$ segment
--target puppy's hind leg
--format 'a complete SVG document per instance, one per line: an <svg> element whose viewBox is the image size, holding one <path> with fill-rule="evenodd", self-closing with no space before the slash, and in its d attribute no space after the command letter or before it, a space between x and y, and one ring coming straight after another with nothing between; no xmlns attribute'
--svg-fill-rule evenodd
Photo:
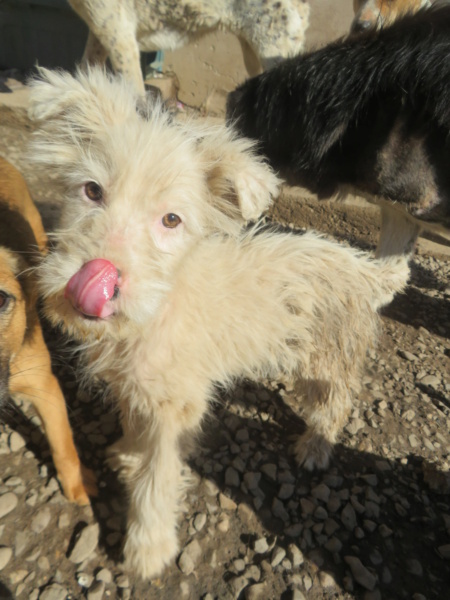
<svg viewBox="0 0 450 600"><path fill-rule="evenodd" d="M295 457L299 465L309 470L317 469L324 469L328 467L334 444L343 425L346 421L351 408L351 400L348 390L342 385L336 385L330 382L309 380L302 384L304 415L309 429L297 441L294 448Z"/></svg>

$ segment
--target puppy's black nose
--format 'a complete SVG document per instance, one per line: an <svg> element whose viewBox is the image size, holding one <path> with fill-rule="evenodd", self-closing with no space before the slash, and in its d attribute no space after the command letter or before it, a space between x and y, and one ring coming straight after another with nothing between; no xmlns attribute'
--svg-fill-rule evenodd
<svg viewBox="0 0 450 600"><path fill-rule="evenodd" d="M351 33L355 34L364 32L370 29L373 25L371 21L365 20L354 20L351 27Z"/></svg>

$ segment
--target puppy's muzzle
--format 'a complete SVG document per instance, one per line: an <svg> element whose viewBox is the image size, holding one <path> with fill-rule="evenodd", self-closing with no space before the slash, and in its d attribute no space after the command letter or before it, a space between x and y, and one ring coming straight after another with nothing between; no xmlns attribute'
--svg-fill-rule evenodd
<svg viewBox="0 0 450 600"><path fill-rule="evenodd" d="M114 301L118 296L120 292L121 277L118 270L110 261L103 259L94 259L84 264L82 268L71 277L66 287L64 296L72 305L75 309L85 316L99 318L103 319L110 316L115 312Z"/></svg>

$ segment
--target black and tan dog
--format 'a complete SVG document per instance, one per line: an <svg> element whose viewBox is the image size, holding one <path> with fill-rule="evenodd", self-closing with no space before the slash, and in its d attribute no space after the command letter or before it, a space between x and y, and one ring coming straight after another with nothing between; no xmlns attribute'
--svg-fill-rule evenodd
<svg viewBox="0 0 450 600"><path fill-rule="evenodd" d="M37 292L32 267L40 253L46 253L47 240L38 211L32 201L25 182L19 172L0 156L0 406L10 397L25 397L32 403L42 421L48 440L59 480L67 498L81 505L89 504L89 495L96 495L95 475L81 464L74 444L64 398L58 382L51 370L50 356L44 340L36 308Z"/></svg>
<svg viewBox="0 0 450 600"><path fill-rule="evenodd" d="M450 7L448 3L404 17L389 27L335 42L317 51L289 59L271 70L246 82L230 95L228 101L228 118L242 135L259 140L259 149L290 183L303 185L324 199L338 192L355 191L382 206L382 225L378 252L380 256L410 253L420 229L450 232Z"/></svg>

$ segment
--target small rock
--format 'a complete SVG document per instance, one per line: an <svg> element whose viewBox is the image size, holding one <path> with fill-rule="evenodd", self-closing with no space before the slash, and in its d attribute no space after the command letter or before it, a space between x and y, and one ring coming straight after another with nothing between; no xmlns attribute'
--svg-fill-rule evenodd
<svg viewBox="0 0 450 600"><path fill-rule="evenodd" d="M283 503L277 498L274 498L274 499L272 503L272 513L277 517L281 519L286 522L287 521L289 521L289 515L285 508Z"/></svg>
<svg viewBox="0 0 450 600"><path fill-rule="evenodd" d="M259 582L259 581L261 577L261 573L260 569L255 565L253 564L248 566L243 575L248 581L255 582ZM266 561L262 561L261 566L264 567L262 566L268 562ZM269 569L270 571L270 565L268 565Z"/></svg>
<svg viewBox="0 0 450 600"><path fill-rule="evenodd" d="M95 580L89 589L87 595L87 600L102 600L105 589L105 581Z"/></svg>
<svg viewBox="0 0 450 600"><path fill-rule="evenodd" d="M243 576L239 576L234 578L230 581L230 586L234 594L234 597L237 599L242 591L248 584L249 583L247 579Z"/></svg>
<svg viewBox="0 0 450 600"><path fill-rule="evenodd" d="M284 529L284 533L288 536L294 538L298 538L302 532L303 526L301 523L297 523L290 525Z"/></svg>
<svg viewBox="0 0 450 600"><path fill-rule="evenodd" d="M358 418L354 418L356 419L352 419L350 423L345 427L345 431L351 435L353 436L354 435L361 429L365 426L365 422L362 419Z"/></svg>
<svg viewBox="0 0 450 600"><path fill-rule="evenodd" d="M416 415L415 411L411 409L408 409L408 410L402 413L402 418L409 422L412 422L414 419Z"/></svg>
<svg viewBox="0 0 450 600"><path fill-rule="evenodd" d="M260 469L263 474L269 479L272 481L276 481L277 477L277 467L275 464L271 463L267 463L267 464L262 465Z"/></svg>
<svg viewBox="0 0 450 600"><path fill-rule="evenodd" d="M324 545L325 549L332 553L338 553L340 552L342 548L342 544L338 538L334 536L329 539Z"/></svg>
<svg viewBox="0 0 450 600"><path fill-rule="evenodd" d="M194 527L197 532L201 531L206 523L207 518L205 513L199 513L194 517L193 524Z"/></svg>
<svg viewBox="0 0 450 600"><path fill-rule="evenodd" d="M353 531L357 525L356 513L353 507L350 503L348 503L344 508L341 513L341 519L344 526L348 531Z"/></svg>
<svg viewBox="0 0 450 600"><path fill-rule="evenodd" d="M8 442L11 452L15 452L20 450L21 449L26 445L26 441L25 440L18 432L14 431L10 434Z"/></svg>
<svg viewBox="0 0 450 600"><path fill-rule="evenodd" d="M407 563L407 571L410 573L419 577L423 577L423 568L420 562L416 559L409 559L405 562Z"/></svg>
<svg viewBox="0 0 450 600"><path fill-rule="evenodd" d="M285 500L291 498L295 490L295 486L292 484L287 483L283 483L280 487L280 489L278 493L278 497L282 500Z"/></svg>
<svg viewBox="0 0 450 600"><path fill-rule="evenodd" d="M267 540L263 537L256 540L255 541L253 545L253 548L256 554L263 554L268 551L269 546Z"/></svg>
<svg viewBox="0 0 450 600"><path fill-rule="evenodd" d="M225 533L229 530L230 523L227 515L222 515L219 520L217 524L217 528L220 532Z"/></svg>
<svg viewBox="0 0 450 600"><path fill-rule="evenodd" d="M426 376L421 379L420 378L420 383L431 387L434 389L438 387L441 383L441 379L440 378L435 376L436 375L426 375Z"/></svg>
<svg viewBox="0 0 450 600"><path fill-rule="evenodd" d="M0 572L6 566L11 558L13 553L12 548L6 547L0 547Z"/></svg>
<svg viewBox="0 0 450 600"><path fill-rule="evenodd" d="M408 436L408 440L412 448L417 448L420 444L420 443L417 437L413 434L412 434Z"/></svg>
<svg viewBox="0 0 450 600"><path fill-rule="evenodd" d="M238 472L232 467L228 467L225 472L225 484L229 486L235 487L239 487L240 484L240 480Z"/></svg>
<svg viewBox="0 0 450 600"><path fill-rule="evenodd" d="M81 572L77 574L77 581L80 586L84 588L90 588L90 587L93 582L93 576L87 573Z"/></svg>
<svg viewBox="0 0 450 600"><path fill-rule="evenodd" d="M39 596L39 600L65 600L67 596L67 589L60 585L56 583L52 583L43 589Z"/></svg>
<svg viewBox="0 0 450 600"><path fill-rule="evenodd" d="M281 563L281 562L284 558L286 555L286 551L282 548L277 546L273 549L271 557L271 566L274 567Z"/></svg>
<svg viewBox="0 0 450 600"><path fill-rule="evenodd" d="M327 519L328 519L328 514L326 510L321 506L318 506L314 512L314 517L317 519L324 521Z"/></svg>
<svg viewBox="0 0 450 600"><path fill-rule="evenodd" d="M376 583L376 578L361 562L359 558L351 556L345 556L344 558L345 562L349 565L353 576L356 581L365 588L370 591L374 590Z"/></svg>
<svg viewBox="0 0 450 600"><path fill-rule="evenodd" d="M376 474L365 474L367 475L362 475L361 478L369 485L373 487L377 486L378 484L378 478Z"/></svg>
<svg viewBox="0 0 450 600"><path fill-rule="evenodd" d="M243 478L246 486L248 490L254 490L259 487L258 486L261 478L261 473L250 472L246 472L248 473L245 473Z"/></svg>
<svg viewBox="0 0 450 600"><path fill-rule="evenodd" d="M328 588L335 587L336 583L334 579L331 574L321 571L319 574L319 578L320 584L322 588Z"/></svg>
<svg viewBox="0 0 450 600"><path fill-rule="evenodd" d="M291 562L293 568L296 568L301 565L304 561L304 557L302 552L301 551L295 544L292 543L288 545L287 550L287 555L289 559Z"/></svg>
<svg viewBox="0 0 450 600"><path fill-rule="evenodd" d="M193 572L201 555L201 549L200 545L197 540L192 540L184 549L180 556L178 560L178 566L183 573L187 575Z"/></svg>
<svg viewBox="0 0 450 600"><path fill-rule="evenodd" d="M220 492L219 499L219 504L222 509L227 510L235 510L237 507L237 505L232 499L221 493Z"/></svg>
<svg viewBox="0 0 450 600"><path fill-rule="evenodd" d="M0 518L10 513L17 505L18 501L18 497L12 492L8 492L0 496Z"/></svg>
<svg viewBox="0 0 450 600"><path fill-rule="evenodd" d="M68 527L70 524L70 517L68 513L62 513L59 518L58 521L58 528L62 529Z"/></svg>
<svg viewBox="0 0 450 600"><path fill-rule="evenodd" d="M50 568L50 563L47 557L45 556L41 556L43 557L39 557L37 563L38 568L43 571L48 571Z"/></svg>
<svg viewBox="0 0 450 600"><path fill-rule="evenodd" d="M249 433L247 429L241 429L236 432L235 439L235 441L240 444L249 441Z"/></svg>
<svg viewBox="0 0 450 600"><path fill-rule="evenodd" d="M267 600L267 594L266 583L257 583L250 586L245 589L245 600Z"/></svg>
<svg viewBox="0 0 450 600"><path fill-rule="evenodd" d="M99 525L96 524L85 526L78 535L77 539L68 557L70 561L77 564L82 562L90 556L94 551L97 548L99 536Z"/></svg>
<svg viewBox="0 0 450 600"><path fill-rule="evenodd" d="M310 500L306 498L301 498L300 500L300 504L302 511L303 516L307 516L313 514L316 508L316 504L314 503Z"/></svg>
<svg viewBox="0 0 450 600"><path fill-rule="evenodd" d="M306 599L303 593L298 589L293 589L295 590L292 590L291 600L306 600Z"/></svg>
<svg viewBox="0 0 450 600"><path fill-rule="evenodd" d="M233 561L233 565L237 572L242 572L245 570L246 564L244 560L242 559L237 559Z"/></svg>
<svg viewBox="0 0 450 600"><path fill-rule="evenodd" d="M116 578L115 582L118 588L124 589L125 588L129 588L130 585L128 576L124 574L119 574Z"/></svg>
<svg viewBox="0 0 450 600"><path fill-rule="evenodd" d="M25 531L18 531L15 536L14 550L15 558L21 555L27 546L29 541L30 537L29 533Z"/></svg>
<svg viewBox="0 0 450 600"><path fill-rule="evenodd" d="M95 576L96 581L102 581L106 584L108 584L112 582L112 574L110 570L106 568L102 568Z"/></svg>
<svg viewBox="0 0 450 600"><path fill-rule="evenodd" d="M311 588L313 584L311 577L307 574L303 576L303 585L306 591L309 591Z"/></svg>
<svg viewBox="0 0 450 600"><path fill-rule="evenodd" d="M33 518L31 522L31 530L37 534L39 534L43 532L50 522L51 516L50 507L46 506L38 512Z"/></svg>
<svg viewBox="0 0 450 600"><path fill-rule="evenodd" d="M323 483L321 483L312 489L311 494L313 497L318 499L326 503L329 500L331 492L329 487Z"/></svg>
<svg viewBox="0 0 450 600"><path fill-rule="evenodd" d="M393 534L393 530L388 527L387 525L383 524L381 524L378 529L381 535L385 538L389 537Z"/></svg>

